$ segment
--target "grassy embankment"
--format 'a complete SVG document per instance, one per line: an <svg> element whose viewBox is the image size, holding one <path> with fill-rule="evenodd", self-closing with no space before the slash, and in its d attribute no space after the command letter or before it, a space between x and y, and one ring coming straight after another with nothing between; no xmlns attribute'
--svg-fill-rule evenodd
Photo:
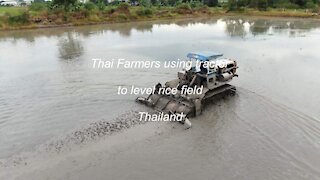
<svg viewBox="0 0 320 180"><path fill-rule="evenodd" d="M90 4L81 6L75 10L66 12L64 9L51 9L43 4L39 4L28 7L0 7L0 30L4 30L28 28L55 27L56 26L72 26L90 24L138 21L149 20L166 19L198 17L230 16L237 15L261 16L280 17L295 17L306 18L311 17L320 19L319 15L302 9L298 10L270 9L267 11L260 11L253 9L243 9L240 11L233 11L229 12L223 8L210 8L206 6L196 7L191 7L187 4L182 4L175 7L131 7L126 4L121 4L117 6L104 6L103 8Z"/></svg>

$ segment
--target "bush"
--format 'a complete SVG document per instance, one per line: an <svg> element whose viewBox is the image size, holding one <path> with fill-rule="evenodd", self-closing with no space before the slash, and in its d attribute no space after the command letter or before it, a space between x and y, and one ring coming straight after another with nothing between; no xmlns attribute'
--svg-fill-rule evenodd
<svg viewBox="0 0 320 180"><path fill-rule="evenodd" d="M318 7L317 6L315 3L308 1L306 4L306 8L310 9L314 9Z"/></svg>
<svg viewBox="0 0 320 180"><path fill-rule="evenodd" d="M85 8L83 3L77 3L73 6L72 10L74 11L78 11L86 9Z"/></svg>
<svg viewBox="0 0 320 180"><path fill-rule="evenodd" d="M68 22L70 19L70 14L68 13L64 13L62 18L64 22Z"/></svg>
<svg viewBox="0 0 320 180"><path fill-rule="evenodd" d="M45 3L38 2L34 2L29 6L29 10L34 11L42 11L46 9L47 9L47 4Z"/></svg>
<svg viewBox="0 0 320 180"><path fill-rule="evenodd" d="M117 19L121 21L125 21L128 20L128 16L127 18L126 14L121 13L117 15Z"/></svg>
<svg viewBox="0 0 320 180"><path fill-rule="evenodd" d="M151 8L146 8L145 11L145 15L152 15L153 13L153 12Z"/></svg>
<svg viewBox="0 0 320 180"><path fill-rule="evenodd" d="M293 9L297 9L300 7L296 4L294 4L289 2L286 2L282 3L277 3L274 5L278 8Z"/></svg>
<svg viewBox="0 0 320 180"><path fill-rule="evenodd" d="M149 7L153 4L152 3L151 0L138 0L140 6Z"/></svg>
<svg viewBox="0 0 320 180"><path fill-rule="evenodd" d="M56 5L52 5L50 9L53 10L49 12L57 14L62 14L66 12L65 9L65 7L63 6Z"/></svg>
<svg viewBox="0 0 320 180"><path fill-rule="evenodd" d="M190 4L191 8L196 8L201 7L204 5L199 1L192 1Z"/></svg>
<svg viewBox="0 0 320 180"><path fill-rule="evenodd" d="M115 0L109 3L107 4L110 6L118 6L121 2L117 0ZM109 1L108 0L108 2L109 2Z"/></svg>
<svg viewBox="0 0 320 180"><path fill-rule="evenodd" d="M228 0L228 11L235 11L233 10L240 11L244 11L244 8L248 6L249 5L247 1L245 0ZM258 0L252 0L252 2L250 2L250 6L253 7L258 7L255 5L259 3L256 1L260 1Z"/></svg>
<svg viewBox="0 0 320 180"><path fill-rule="evenodd" d="M0 28L5 28L6 27L6 23L5 22L7 21L6 17L2 16L0 16Z"/></svg>
<svg viewBox="0 0 320 180"><path fill-rule="evenodd" d="M233 11L239 8L238 7L237 1L233 0L229 0L228 3L228 11Z"/></svg>
<svg viewBox="0 0 320 180"><path fill-rule="evenodd" d="M195 11L203 13L210 13L210 10L208 6L204 5L200 7L197 7L196 6Z"/></svg>
<svg viewBox="0 0 320 180"><path fill-rule="evenodd" d="M182 14L192 13L192 10L189 4L185 3L182 3L178 5L175 10L176 10L177 13Z"/></svg>
<svg viewBox="0 0 320 180"><path fill-rule="evenodd" d="M319 6L317 6L312 9L312 13L320 13L320 9Z"/></svg>
<svg viewBox="0 0 320 180"><path fill-rule="evenodd" d="M117 8L118 11L124 12L128 12L129 10L129 6L131 6L127 3L120 3L118 7Z"/></svg>
<svg viewBox="0 0 320 180"><path fill-rule="evenodd" d="M98 9L101 11L103 11L106 7L104 2L99 2L97 5Z"/></svg>
<svg viewBox="0 0 320 180"><path fill-rule="evenodd" d="M106 8L104 12L108 14L112 14L116 12L116 9L113 7L109 8L109 5L107 9Z"/></svg>
<svg viewBox="0 0 320 180"><path fill-rule="evenodd" d="M95 22L99 22L100 20L100 18L95 14L91 15L89 15L89 20Z"/></svg>
<svg viewBox="0 0 320 180"><path fill-rule="evenodd" d="M149 16L153 14L153 12L151 8L139 8L136 12L137 15L142 16Z"/></svg>
<svg viewBox="0 0 320 180"><path fill-rule="evenodd" d="M210 7L213 7L218 5L218 0L204 0L204 4Z"/></svg>
<svg viewBox="0 0 320 180"><path fill-rule="evenodd" d="M320 8L317 7L317 8L312 9L311 12L319 14L320 12Z"/></svg>
<svg viewBox="0 0 320 180"><path fill-rule="evenodd" d="M176 8L176 9L187 10L191 10L191 8L189 4L185 3L183 3L179 4Z"/></svg>
<svg viewBox="0 0 320 180"><path fill-rule="evenodd" d="M88 2L84 4L84 8L89 11L94 11L92 10L96 9L96 5L95 4L91 2Z"/></svg>
<svg viewBox="0 0 320 180"><path fill-rule="evenodd" d="M69 11L77 2L77 0L52 0L52 5L55 5L52 7L63 7L65 11Z"/></svg>
<svg viewBox="0 0 320 180"><path fill-rule="evenodd" d="M24 12L20 15L14 16L9 16L8 19L8 23L11 24L26 24L30 22L29 18L30 16L28 12Z"/></svg>
<svg viewBox="0 0 320 180"><path fill-rule="evenodd" d="M257 5L259 10L262 11L266 11L268 6L268 4L267 0L258 0L258 4Z"/></svg>
<svg viewBox="0 0 320 180"><path fill-rule="evenodd" d="M174 0L167 0L167 4L170 6L176 6L179 2L180 1Z"/></svg>
<svg viewBox="0 0 320 180"><path fill-rule="evenodd" d="M129 6L131 6L127 3L120 3L116 10L116 12L123 13L129 13Z"/></svg>

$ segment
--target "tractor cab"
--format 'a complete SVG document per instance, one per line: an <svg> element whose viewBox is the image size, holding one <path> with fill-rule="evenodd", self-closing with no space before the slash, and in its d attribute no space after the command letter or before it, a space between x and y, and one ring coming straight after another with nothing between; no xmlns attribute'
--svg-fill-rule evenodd
<svg viewBox="0 0 320 180"><path fill-rule="evenodd" d="M211 67L213 67L215 63L214 61L218 58L223 56L224 55L220 53L210 52L200 52L196 53L192 52L187 54L188 62L188 66L186 70L189 70L195 72L200 72L202 67L202 69L206 68L208 71L209 74L210 72Z"/></svg>
<svg viewBox="0 0 320 180"><path fill-rule="evenodd" d="M190 86L204 86L209 89L213 89L226 83L230 81L233 77L238 75L235 74L237 67L236 61L224 58L222 58L223 54L219 53L211 52L202 52L200 53L187 53L188 62L186 68L187 69L178 72L178 77L181 84L187 84Z"/></svg>

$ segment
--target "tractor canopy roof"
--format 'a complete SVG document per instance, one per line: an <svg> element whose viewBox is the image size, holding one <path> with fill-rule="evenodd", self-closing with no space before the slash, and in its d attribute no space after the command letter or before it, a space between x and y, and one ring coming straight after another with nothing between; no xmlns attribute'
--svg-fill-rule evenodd
<svg viewBox="0 0 320 180"><path fill-rule="evenodd" d="M223 56L223 54L214 52L190 52L192 53L188 53L187 56L189 58L198 59L196 60L205 61L209 61L217 58Z"/></svg>

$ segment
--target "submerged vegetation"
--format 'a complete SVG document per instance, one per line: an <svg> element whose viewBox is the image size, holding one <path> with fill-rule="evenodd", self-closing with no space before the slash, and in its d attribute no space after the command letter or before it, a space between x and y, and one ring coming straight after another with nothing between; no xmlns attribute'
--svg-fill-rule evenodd
<svg viewBox="0 0 320 180"><path fill-rule="evenodd" d="M318 17L319 9L319 0L235 0L223 1L226 3L218 3L218 0L191 1L171 0L132 0L128 3L116 1L110 3L106 0L93 0L85 3L81 3L77 0L54 0L51 2L41 2L39 0L26 7L0 7L0 29L30 28L69 25L75 25L118 22L134 21L152 19L166 19L171 18L194 17L221 15L234 15L240 13L246 15L280 16L289 17L309 17L314 16Z"/></svg>

